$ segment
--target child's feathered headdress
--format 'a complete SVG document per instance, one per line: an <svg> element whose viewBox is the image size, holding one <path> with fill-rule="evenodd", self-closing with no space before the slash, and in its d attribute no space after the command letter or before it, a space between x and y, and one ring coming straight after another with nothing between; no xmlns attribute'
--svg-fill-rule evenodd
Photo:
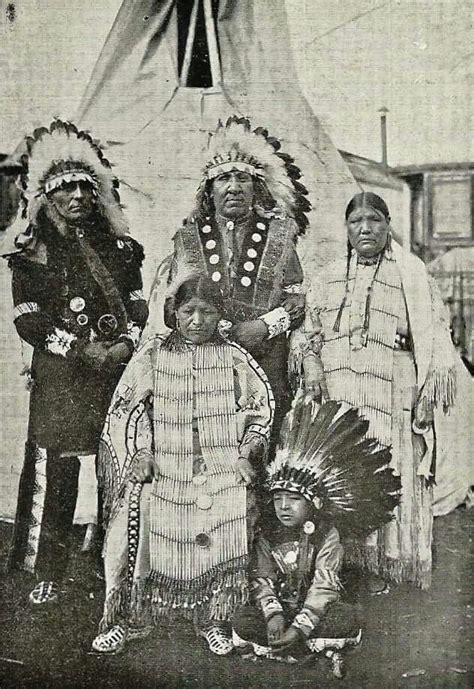
<svg viewBox="0 0 474 689"><path fill-rule="evenodd" d="M99 204L114 233L121 237L129 231L120 203L118 192L119 182L112 172L111 165L103 152L101 145L91 137L88 132L80 130L72 123L56 119L47 127L38 128L25 140L26 152L23 156L23 162L26 170L20 177L19 183L23 201L23 217L27 217L30 223L34 223L39 210L46 200L47 195L65 183L77 181L86 181L91 184Z"/></svg>
<svg viewBox="0 0 474 689"><path fill-rule="evenodd" d="M209 138L207 161L203 169L204 178L201 187L209 180L232 170L244 171L265 182L269 192L278 208L295 218L302 235L309 223L306 214L312 209L307 197L308 192L304 185L298 181L301 177L301 172L291 156L281 151L281 144L277 138L270 136L267 130L261 127L252 130L248 118L235 116L230 116L225 125L219 121L216 131Z"/></svg>
<svg viewBox="0 0 474 689"><path fill-rule="evenodd" d="M369 422L362 419L357 410L337 402L328 402L319 407L313 402L303 399L296 402L283 424L279 447L274 460L267 469L268 477L267 485L270 491L283 490L300 493L309 501L322 504L325 515L347 531L360 535L372 532L391 520L393 510L399 502L400 481L389 467L391 454L388 448L381 449L376 441L366 437Z"/></svg>

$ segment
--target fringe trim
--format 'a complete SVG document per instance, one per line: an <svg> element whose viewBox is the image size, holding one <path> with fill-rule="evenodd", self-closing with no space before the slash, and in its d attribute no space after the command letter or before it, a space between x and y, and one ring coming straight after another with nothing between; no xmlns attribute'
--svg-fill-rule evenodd
<svg viewBox="0 0 474 689"><path fill-rule="evenodd" d="M442 405L444 410L452 406L456 397L457 385L457 378L454 366L448 369L431 371L428 376L421 393L421 396L426 398L431 405L438 406Z"/></svg>
<svg viewBox="0 0 474 689"><path fill-rule="evenodd" d="M303 362L305 357L305 352L301 349L293 348L293 344L290 350L288 358L288 372L290 379L295 379L299 382L303 380L304 374Z"/></svg>
<svg viewBox="0 0 474 689"><path fill-rule="evenodd" d="M361 568L394 582L398 584L411 583L425 591L431 587L432 573L430 564L417 561L404 561L386 557L382 552L381 546L371 545L355 544L351 543L349 547L345 549L345 561L354 566Z"/></svg>
<svg viewBox="0 0 474 689"><path fill-rule="evenodd" d="M99 632L105 631L118 622L141 625L152 622L156 623L164 616L178 614L196 622L205 619L220 621L230 621L235 613L236 608L249 602L249 588L247 576L248 557L242 557L231 563L220 564L202 576L190 581L173 580L163 575L152 574L145 579L136 580L130 591L127 585L127 573L123 572L120 584L109 592L106 598L103 617L100 623Z"/></svg>

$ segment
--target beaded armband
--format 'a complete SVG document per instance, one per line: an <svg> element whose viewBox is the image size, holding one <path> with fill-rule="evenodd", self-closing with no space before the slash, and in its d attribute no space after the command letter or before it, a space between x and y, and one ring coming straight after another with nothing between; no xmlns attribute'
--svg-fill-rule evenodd
<svg viewBox="0 0 474 689"><path fill-rule="evenodd" d="M267 596L260 601L263 615L266 621L270 620L274 616L283 612L283 609L277 597L275 596Z"/></svg>
<svg viewBox="0 0 474 689"><path fill-rule="evenodd" d="M276 336L286 332L290 328L291 322L290 316L284 307L278 307L258 318L266 324L268 331L268 339L271 339Z"/></svg>
<svg viewBox="0 0 474 689"><path fill-rule="evenodd" d="M23 302L14 307L13 312L13 320L15 320L22 315L39 312L40 308L38 304L34 302Z"/></svg>

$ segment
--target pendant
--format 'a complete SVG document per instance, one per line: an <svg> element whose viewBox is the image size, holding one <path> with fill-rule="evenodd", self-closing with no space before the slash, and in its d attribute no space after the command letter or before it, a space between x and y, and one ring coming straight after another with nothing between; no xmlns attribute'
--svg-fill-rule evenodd
<svg viewBox="0 0 474 689"><path fill-rule="evenodd" d="M211 540L209 536L207 534L203 533L199 533L195 538L195 542L199 547L206 548L210 546Z"/></svg>
<svg viewBox="0 0 474 689"><path fill-rule="evenodd" d="M70 300L69 306L71 310L75 313L78 313L84 310L86 303L85 305L85 300L81 297L75 297Z"/></svg>
<svg viewBox="0 0 474 689"><path fill-rule="evenodd" d="M204 495L200 495L196 498L195 503L198 508L202 510L207 510L211 508L213 503L213 498L211 495L207 494L202 494Z"/></svg>

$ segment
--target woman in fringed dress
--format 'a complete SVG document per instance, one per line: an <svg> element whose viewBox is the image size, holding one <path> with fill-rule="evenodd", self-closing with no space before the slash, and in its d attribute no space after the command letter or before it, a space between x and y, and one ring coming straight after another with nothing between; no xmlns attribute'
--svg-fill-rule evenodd
<svg viewBox="0 0 474 689"><path fill-rule="evenodd" d="M307 300L307 324L293 338L293 360L303 362L306 386L320 396L348 403L358 408L370 422L369 434L392 451L392 466L402 480L402 500L393 521L372 535L364 545L354 547L349 555L355 563L364 565L374 573L398 582L412 582L424 589L430 587L432 562L432 485L435 471L436 431L433 421L433 409L438 406L446 412L453 404L455 395L454 350L450 339L444 307L435 284L421 260L404 250L391 239L389 211L383 199L369 191L353 196L346 210L348 241L347 259L336 260L325 269L312 284Z"/></svg>
<svg viewBox="0 0 474 689"><path fill-rule="evenodd" d="M223 340L217 327L224 310L219 287L208 278L192 277L183 282L173 295L176 326L168 336L153 336L144 342L126 370L113 398L102 435L99 467L105 500L106 533L104 550L106 597L100 633L94 640L93 650L103 653L117 653L129 640L147 633L165 615L181 614L193 621L213 652L223 656L232 650L230 623L236 606L247 600L248 543L255 520L255 503L250 486L255 477L255 466L263 460L268 444L274 409L273 396L265 374L251 356L237 344Z"/></svg>

